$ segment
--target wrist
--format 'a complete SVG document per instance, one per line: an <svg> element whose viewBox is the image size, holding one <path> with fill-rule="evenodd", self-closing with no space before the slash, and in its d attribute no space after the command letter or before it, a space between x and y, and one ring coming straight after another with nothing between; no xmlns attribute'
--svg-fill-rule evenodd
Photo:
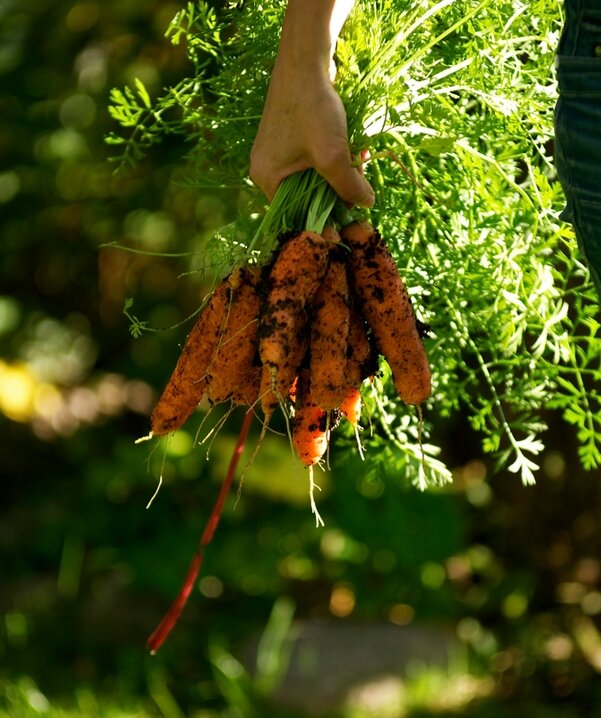
<svg viewBox="0 0 601 718"><path fill-rule="evenodd" d="M276 64L289 67L296 73L329 75L336 42L342 27L354 4L354 0L289 0L284 20Z"/></svg>
<svg viewBox="0 0 601 718"><path fill-rule="evenodd" d="M325 8L326 3L318 7L315 3L306 3L310 7L302 8L299 0L290 0L286 13L276 60L276 66L291 70L296 74L316 74L327 73L333 49L332 41L329 30L329 14Z"/></svg>

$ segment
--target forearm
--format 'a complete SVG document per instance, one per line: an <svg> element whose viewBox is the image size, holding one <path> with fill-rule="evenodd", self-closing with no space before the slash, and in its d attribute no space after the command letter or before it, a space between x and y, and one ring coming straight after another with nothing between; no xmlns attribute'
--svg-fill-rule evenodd
<svg viewBox="0 0 601 718"><path fill-rule="evenodd" d="M265 193L269 199L273 197L280 183L286 176L312 167L325 178L341 199L350 204L372 205L374 200L372 188L353 164L348 143L347 122L343 104L333 87L332 58L339 33L354 4L354 0L289 0L282 29L280 43L270 81L263 113L251 153L249 173L251 178Z"/></svg>
<svg viewBox="0 0 601 718"><path fill-rule="evenodd" d="M276 64L280 66L290 64L297 68L304 68L308 71L329 71L329 67L339 33L354 4L354 0L289 0L283 25L280 44Z"/></svg>

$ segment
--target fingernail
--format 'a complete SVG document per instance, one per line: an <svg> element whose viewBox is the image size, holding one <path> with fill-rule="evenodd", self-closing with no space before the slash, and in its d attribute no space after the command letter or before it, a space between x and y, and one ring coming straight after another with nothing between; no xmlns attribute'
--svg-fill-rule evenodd
<svg viewBox="0 0 601 718"><path fill-rule="evenodd" d="M361 204L361 206L368 207L370 207L374 205L375 201L375 194L371 191L366 197L364 201Z"/></svg>

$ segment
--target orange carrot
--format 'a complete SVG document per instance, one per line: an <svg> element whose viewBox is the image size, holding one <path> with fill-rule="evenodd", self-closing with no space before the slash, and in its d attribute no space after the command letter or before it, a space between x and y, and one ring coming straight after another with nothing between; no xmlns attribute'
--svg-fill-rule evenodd
<svg viewBox="0 0 601 718"><path fill-rule="evenodd" d="M261 373L260 361L257 354L257 359L252 361L250 365L243 371L236 386L231 395L231 400L234 404L252 406L258 401L260 395Z"/></svg>
<svg viewBox="0 0 601 718"><path fill-rule="evenodd" d="M431 377L427 357L417 329L415 317L410 298L400 277L394 259L377 231L368 222L352 222L341 231L342 240L351 248L350 273L352 286L360 304L361 312L372 330L379 350L384 356L391 368L396 389L401 399L408 404L420 404L431 395Z"/></svg>
<svg viewBox="0 0 601 718"><path fill-rule="evenodd" d="M206 374L211 358L219 337L228 306L230 286L228 277L217 287L195 324L187 339L174 370L164 390L151 415L151 436L160 436L176 430L182 426L192 413L205 394L206 388Z"/></svg>
<svg viewBox="0 0 601 718"><path fill-rule="evenodd" d="M306 370L302 370L299 376L297 401L295 405L295 413L292 428L292 442L296 453L305 466L312 466L321 460L327 449L328 443L328 413L318 406L312 398L310 387L310 373Z"/></svg>
<svg viewBox="0 0 601 718"><path fill-rule="evenodd" d="M338 407L344 395L347 382L345 372L347 347L350 321L349 300L349 291L344 256L340 253L332 253L329 267L313 302L313 313L311 321L310 354L311 392L314 401L323 409L328 411Z"/></svg>
<svg viewBox="0 0 601 718"><path fill-rule="evenodd" d="M217 528L225 502L233 481L238 463L243 451L246 438L252 422L253 415L252 410L248 409L242 424L235 448L229 464L225 479L222 484L216 500L200 538L199 544L190 564L183 584L179 593L162 620L147 641L147 645L152 655L156 653L173 629L179 618L185 606L197 579L203 562L205 548L209 545Z"/></svg>
<svg viewBox="0 0 601 718"><path fill-rule="evenodd" d="M295 386L299 369L305 357L308 347L308 342L306 322L304 322L303 331L297 336L296 341L283 363L276 369L268 364L263 364L262 369L259 394L263 412L267 420L269 419L279 404L287 398L294 402Z"/></svg>
<svg viewBox="0 0 601 718"><path fill-rule="evenodd" d="M258 275L253 269L245 267L234 270L230 279L230 300L225 322L218 340L207 370L207 394L211 403L216 404L233 399L235 403L252 404L258 396L258 367L253 367L253 361L257 350L258 340L258 319L261 302L258 289Z"/></svg>
<svg viewBox="0 0 601 718"><path fill-rule="evenodd" d="M304 333L307 323L307 308L317 291L327 269L329 253L332 242L313 232L303 231L289 238L281 247L269 274L267 282L268 289L259 324L259 352L263 366L263 386L269 381L277 394L287 395L303 357L298 350L299 338ZM267 418L274 411L273 392L261 392L267 398L261 403Z"/></svg>
<svg viewBox="0 0 601 718"><path fill-rule="evenodd" d="M344 395L339 406L341 412L352 425L357 427L360 418L362 406L362 398L359 390L363 381L376 373L378 366L378 357L368 336L367 329L364 321L355 308L351 307L350 314L350 322L345 369L345 375L346 379Z"/></svg>
<svg viewBox="0 0 601 718"><path fill-rule="evenodd" d="M346 390L345 394L340 404L340 410L343 415L353 426L357 426L361 416L362 404L362 399L361 394L358 388L349 385Z"/></svg>
<svg viewBox="0 0 601 718"><path fill-rule="evenodd" d="M294 380L290 388L289 393L289 397L290 401L294 404L296 402L298 389L298 375Z"/></svg>
<svg viewBox="0 0 601 718"><path fill-rule="evenodd" d="M378 357L369 338L364 320L355 308L351 307L350 311L348 340L346 352L346 362L345 367L346 385L350 387L359 388L364 380L376 373L378 366Z"/></svg>

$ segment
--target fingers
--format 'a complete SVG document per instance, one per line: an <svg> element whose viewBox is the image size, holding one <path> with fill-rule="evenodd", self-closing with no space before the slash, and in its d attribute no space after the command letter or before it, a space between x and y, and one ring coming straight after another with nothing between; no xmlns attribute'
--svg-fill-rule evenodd
<svg viewBox="0 0 601 718"><path fill-rule="evenodd" d="M350 154L346 159L339 158L328 165L316 165L316 169L326 180L342 200L352 206L370 207L374 204L375 198L372 187L358 169L351 165Z"/></svg>
<svg viewBox="0 0 601 718"><path fill-rule="evenodd" d="M351 156L346 143L339 143L338 148L331 146L328 151L322 151L314 165L316 170L326 180L343 202L352 205L358 205L362 207L371 207L375 199L373 190L359 169L353 166Z"/></svg>
<svg viewBox="0 0 601 718"><path fill-rule="evenodd" d="M286 177L297 172L313 167L321 174L334 190L341 200L351 206L371 207L374 203L375 199L372 187L363 176L359 168L353 167L351 162L350 153L342 152L338 154L332 154L323 161L313 163L302 159L279 170L262 164L258 158L251 154L251 161L249 175L254 184L266 195L267 199L271 202L281 181Z"/></svg>
<svg viewBox="0 0 601 718"><path fill-rule="evenodd" d="M284 178L292 174L309 168L311 164L305 160L301 159L282 168L277 168L267 163L262 162L260 153L255 154L251 152L251 160L249 170L249 176L252 181L265 195L270 203L273 199L279 185Z"/></svg>

